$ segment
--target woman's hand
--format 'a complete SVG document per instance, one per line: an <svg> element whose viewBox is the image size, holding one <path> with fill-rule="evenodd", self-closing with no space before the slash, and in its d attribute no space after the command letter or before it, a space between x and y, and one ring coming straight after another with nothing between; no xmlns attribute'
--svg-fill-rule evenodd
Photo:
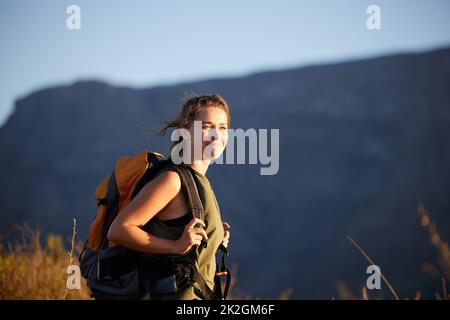
<svg viewBox="0 0 450 320"><path fill-rule="evenodd" d="M226 222L222 222L225 231L224 232L224 238L222 242L223 245L227 248L229 241L230 237L230 233L227 229L231 228L230 227L230 225Z"/></svg>
<svg viewBox="0 0 450 320"><path fill-rule="evenodd" d="M206 232L203 228L207 225L201 220L194 217L186 226L180 238L175 241L176 251L179 254L185 254L189 252L193 246L197 246L200 245L203 238L207 241L208 237ZM196 227L197 223L201 226Z"/></svg>

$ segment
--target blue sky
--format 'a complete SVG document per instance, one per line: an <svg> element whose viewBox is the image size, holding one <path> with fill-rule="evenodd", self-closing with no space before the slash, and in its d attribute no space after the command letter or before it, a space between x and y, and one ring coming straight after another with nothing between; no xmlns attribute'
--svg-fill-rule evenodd
<svg viewBox="0 0 450 320"><path fill-rule="evenodd" d="M13 101L36 90L55 85L68 84L81 79L95 79L139 88L207 78L238 76L258 71L271 70L369 57L398 52L417 52L450 46L450 0L346 0L272 1L156 0L70 0L39 1L1 0L0 8L0 126L13 109ZM66 8L73 3L81 8L81 30L68 30L66 26ZM366 28L367 8L372 3L381 8L381 30L371 31Z"/></svg>

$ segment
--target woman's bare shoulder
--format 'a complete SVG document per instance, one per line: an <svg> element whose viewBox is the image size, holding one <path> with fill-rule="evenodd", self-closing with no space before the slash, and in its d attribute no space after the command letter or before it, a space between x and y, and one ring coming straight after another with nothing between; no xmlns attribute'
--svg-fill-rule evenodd
<svg viewBox="0 0 450 320"><path fill-rule="evenodd" d="M159 173L150 181L143 187L142 192L151 192L157 189L163 190L174 197L181 189L181 180L178 173L174 171L170 170L166 170L160 173Z"/></svg>

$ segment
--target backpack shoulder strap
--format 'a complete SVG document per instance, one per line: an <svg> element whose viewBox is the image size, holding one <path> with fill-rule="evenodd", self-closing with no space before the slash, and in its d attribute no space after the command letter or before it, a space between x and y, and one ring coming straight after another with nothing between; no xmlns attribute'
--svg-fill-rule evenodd
<svg viewBox="0 0 450 320"><path fill-rule="evenodd" d="M200 198L195 180L188 168L184 166L176 165L168 163L166 167L161 170L169 170L177 172L180 176L182 188L184 191L188 201L188 205L194 217L202 220L203 222L205 217L203 205Z"/></svg>
<svg viewBox="0 0 450 320"><path fill-rule="evenodd" d="M143 184L134 192L136 193L142 188L145 183L151 180L158 174L164 171L168 170L177 172L180 176L182 188L183 189L188 201L188 205L194 217L202 220L203 222L205 217L203 205L198 192L197 185L192 174L187 166L183 164L181 165L176 165L169 159L160 160L155 158L153 154L150 151L148 160L152 165L146 173L144 178Z"/></svg>
<svg viewBox="0 0 450 320"><path fill-rule="evenodd" d="M108 247L108 243L107 234L110 227L118 212L118 208L120 195L117 187L115 171L114 169L111 174L108 182L108 186L107 195L105 200L108 205L106 209L107 210L102 232L102 240L101 244L100 249L104 249Z"/></svg>
<svg viewBox="0 0 450 320"><path fill-rule="evenodd" d="M188 203L194 217L204 221L205 217L203 205L200 198L197 187L196 183L192 174L188 168L184 166L178 166L179 174L181 179L182 185L188 198Z"/></svg>

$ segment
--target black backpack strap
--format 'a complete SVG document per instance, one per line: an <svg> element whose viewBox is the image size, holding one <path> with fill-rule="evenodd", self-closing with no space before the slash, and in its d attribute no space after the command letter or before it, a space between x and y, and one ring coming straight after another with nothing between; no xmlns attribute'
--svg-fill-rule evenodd
<svg viewBox="0 0 450 320"><path fill-rule="evenodd" d="M120 197L116 181L115 170L113 170L109 178L106 198L103 205L107 205L105 221L103 225L102 243L100 249L104 249L108 247L108 241L107 237L108 231L113 221L116 217L118 213L118 206Z"/></svg>
<svg viewBox="0 0 450 320"><path fill-rule="evenodd" d="M182 188L184 191L188 201L188 205L194 217L202 220L203 222L205 217L204 210L197 188L194 178L188 167L185 164L179 165L174 164L169 157L169 159L161 159L149 151L148 158L148 162L153 165L147 171L144 177L135 190L133 196L134 197L146 183L154 178L157 174L168 170L177 172L180 176Z"/></svg>
<svg viewBox="0 0 450 320"><path fill-rule="evenodd" d="M149 154L149 160L153 165L147 172L143 180L143 184L137 188L136 193L142 188L144 184L154 178L158 174L164 171L168 170L177 172L180 176L182 188L184 191L188 201L188 205L194 217L202 220L203 222L205 217L203 205L199 195L196 183L192 174L189 169L186 165L176 165L169 159L156 161L153 156L151 160Z"/></svg>
<svg viewBox="0 0 450 320"><path fill-rule="evenodd" d="M87 241L86 239L82 250L78 257L78 261L80 265L82 262L84 253L85 253L88 242L88 238Z"/></svg>
<svg viewBox="0 0 450 320"><path fill-rule="evenodd" d="M226 260L228 256L228 251L226 247L222 244L217 248L221 250L222 252L222 256L220 269L217 265L216 274L214 280L215 285L214 289L215 295L218 299L222 300L226 299L228 294L231 282L231 272L226 263ZM223 291L222 293L221 276L226 276L226 281L225 286Z"/></svg>
<svg viewBox="0 0 450 320"><path fill-rule="evenodd" d="M197 186L190 170L185 166L180 166L176 168L180 170L178 172L180 175L182 186L184 186L185 192L188 198L188 203L194 217L204 221L205 217L203 205L200 198L198 191Z"/></svg>

